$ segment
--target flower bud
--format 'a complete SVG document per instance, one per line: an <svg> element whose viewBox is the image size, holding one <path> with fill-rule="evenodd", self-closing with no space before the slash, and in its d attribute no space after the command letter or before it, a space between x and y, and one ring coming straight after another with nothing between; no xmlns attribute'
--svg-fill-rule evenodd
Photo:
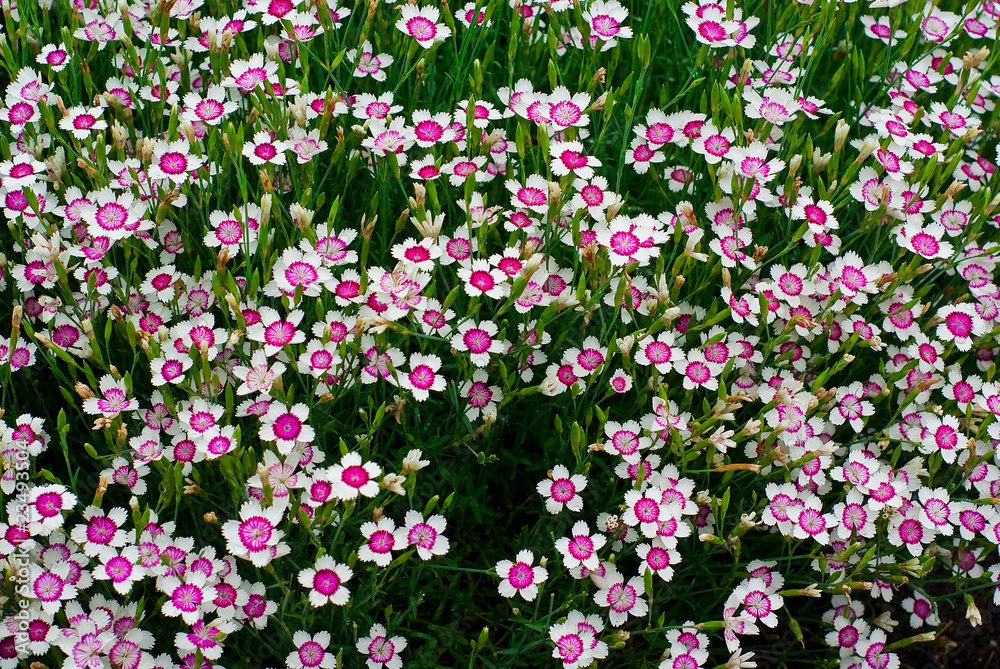
<svg viewBox="0 0 1000 669"><path fill-rule="evenodd" d="M191 146L197 144L198 139L193 125L191 121L185 120L180 123L180 128L181 132Z"/></svg>
<svg viewBox="0 0 1000 669"><path fill-rule="evenodd" d="M383 479L380 486L383 489L389 490L394 493L401 496L405 495L405 491L402 487L402 483L407 479L405 477L394 473L388 473Z"/></svg>
<svg viewBox="0 0 1000 669"><path fill-rule="evenodd" d="M859 150L859 154L855 161L855 162L860 164L869 158L876 150L880 148L877 136L868 136L863 142Z"/></svg>
<svg viewBox="0 0 1000 669"><path fill-rule="evenodd" d="M820 149L816 148L814 151L812 159L812 169L814 173L820 173L826 169L832 156L832 153L823 153Z"/></svg>
<svg viewBox="0 0 1000 669"><path fill-rule="evenodd" d="M967 594L965 596L965 601L967 608L966 616L972 626L975 627L982 625L982 616L976 604L971 595Z"/></svg>
<svg viewBox="0 0 1000 669"><path fill-rule="evenodd" d="M834 152L839 152L843 147L847 140L850 127L847 122L842 119L839 119L835 130Z"/></svg>
<svg viewBox="0 0 1000 669"><path fill-rule="evenodd" d="M289 209L294 224L300 231L304 231L311 225L315 211L308 209L297 203L293 203Z"/></svg>
<svg viewBox="0 0 1000 669"><path fill-rule="evenodd" d="M797 154L791 158L788 164L789 165L788 170L789 176L794 179L798 172L800 168L802 160L802 154Z"/></svg>
<svg viewBox="0 0 1000 669"><path fill-rule="evenodd" d="M261 199L261 212L260 225L263 226L269 222L272 204L272 193L265 193Z"/></svg>
<svg viewBox="0 0 1000 669"><path fill-rule="evenodd" d="M127 129L116 120L111 127L113 142L113 147L117 150L124 149L125 146L128 139Z"/></svg>
<svg viewBox="0 0 1000 669"><path fill-rule="evenodd" d="M147 137L143 137L139 142L139 151L138 151L140 158L143 162L151 162L155 147L153 140Z"/></svg>
<svg viewBox="0 0 1000 669"><path fill-rule="evenodd" d="M628 335L616 339L616 344L623 357L628 357L635 342L635 337L632 335Z"/></svg>
<svg viewBox="0 0 1000 669"><path fill-rule="evenodd" d="M560 384L559 380L555 377L546 377L539 386L539 392L544 395L551 397L557 395Z"/></svg>
<svg viewBox="0 0 1000 669"><path fill-rule="evenodd" d="M404 476L430 465L430 460L421 460L422 452L420 449L411 449L405 457L404 457L402 465L402 471Z"/></svg>
<svg viewBox="0 0 1000 669"><path fill-rule="evenodd" d="M890 611L885 611L876 618L873 621L875 625L884 630L891 633L898 624L897 621L892 620Z"/></svg>
<svg viewBox="0 0 1000 669"><path fill-rule="evenodd" d="M279 58L280 38L273 35L268 37L264 41L264 46L268 61L277 62Z"/></svg>

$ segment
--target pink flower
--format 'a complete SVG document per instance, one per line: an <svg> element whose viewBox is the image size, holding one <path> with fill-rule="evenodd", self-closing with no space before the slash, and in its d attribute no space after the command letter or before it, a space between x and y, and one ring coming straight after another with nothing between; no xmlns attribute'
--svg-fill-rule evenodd
<svg viewBox="0 0 1000 669"><path fill-rule="evenodd" d="M841 425L847 422L856 432L860 432L864 424L864 418L874 414L874 404L864 399L864 389L860 382L855 382L848 386L839 388L836 395L837 405L829 415L830 421L836 425Z"/></svg>
<svg viewBox="0 0 1000 669"><path fill-rule="evenodd" d="M926 526L921 520L922 511L918 505L911 505L906 511L894 514L891 519L887 534L887 538L892 545L898 547L904 546L913 557L920 557L923 551L923 545L931 543L937 533L934 529Z"/></svg>
<svg viewBox="0 0 1000 669"><path fill-rule="evenodd" d="M194 571L190 571L185 574L184 581L174 575L161 577L157 583L157 589L164 593L168 598L161 608L161 612L166 616L175 617L180 616L189 626L202 618L203 613L201 609L202 604L213 599L215 595L215 588L206 584L207 580L204 573Z"/></svg>
<svg viewBox="0 0 1000 669"><path fill-rule="evenodd" d="M610 381L610 385L613 390L619 394L627 392L633 387L633 378L622 369L618 369L614 373Z"/></svg>
<svg viewBox="0 0 1000 669"><path fill-rule="evenodd" d="M451 346L461 352L469 352L472 363L478 367L484 367L489 364L490 354L502 353L505 347L503 341L494 338L498 331L497 326L491 321L484 321L478 325L471 320L467 320L459 326L458 331L451 339Z"/></svg>
<svg viewBox="0 0 1000 669"><path fill-rule="evenodd" d="M694 31L698 42L708 45L713 48L723 48L735 46L737 42L730 35L737 30L738 25L735 21L725 20L725 14L712 13L711 15L697 16L688 16L684 22Z"/></svg>
<svg viewBox="0 0 1000 669"><path fill-rule="evenodd" d="M594 175L594 168L602 165L601 161L595 157L584 155L584 148L582 143L578 141L569 142L552 142L549 146L552 174L561 177L571 173L581 179L591 179Z"/></svg>
<svg viewBox="0 0 1000 669"><path fill-rule="evenodd" d="M671 581L674 573L672 565L678 564L681 560L679 552L675 550L664 547L661 542L653 540L653 542L639 544L636 548L636 555L643 560L639 570L644 573L646 568L666 582Z"/></svg>
<svg viewBox="0 0 1000 669"><path fill-rule="evenodd" d="M508 599L518 594L526 601L534 601L539 591L538 585L547 579L548 573L546 569L540 566L532 567L533 557L532 551L526 550L520 550L517 555L514 562L507 560L502 560L497 563L495 569L497 574L501 579L498 589L500 595Z"/></svg>
<svg viewBox="0 0 1000 669"><path fill-rule="evenodd" d="M649 170L651 165L660 163L664 161L665 157L664 153L651 147L649 143L642 137L635 137L632 141L625 160L626 165L632 165L636 173L641 175L646 174Z"/></svg>
<svg viewBox="0 0 1000 669"><path fill-rule="evenodd" d="M467 399L467 408L465 414L470 421L474 421L481 415L496 411L496 403L503 399L503 394L498 386L493 386L488 383L489 378L486 371L482 369L476 369L473 373L472 380L464 383L459 391L460 396Z"/></svg>
<svg viewBox="0 0 1000 669"><path fill-rule="evenodd" d="M606 421L605 426L605 433L609 440L605 445L606 449L621 456L625 461L631 464L639 462L641 455L640 451L647 449L653 444L649 437L641 436L641 426L637 421L631 420L623 423L619 423L615 421Z"/></svg>
<svg viewBox="0 0 1000 669"><path fill-rule="evenodd" d="M340 499L349 500L357 498L359 494L365 497L373 497L378 493L379 487L377 479L381 472L381 467L371 462L363 462L360 454L356 452L350 452L343 456L339 464L332 465L328 470L328 478L334 486L334 492Z"/></svg>
<svg viewBox="0 0 1000 669"><path fill-rule="evenodd" d="M242 381L236 392L240 396L255 393L267 393L275 381L285 370L285 365L277 361L269 366L269 358L263 350L256 350L251 358L250 366L237 365L233 370L234 377Z"/></svg>
<svg viewBox="0 0 1000 669"><path fill-rule="evenodd" d="M829 531L837 524L836 515L822 513L822 502L818 497L809 493L802 505L793 507L789 510L788 514L793 524L792 536L799 539L813 539L821 544L828 544L830 540Z"/></svg>
<svg viewBox="0 0 1000 669"><path fill-rule="evenodd" d="M89 414L100 414L107 418L113 418L122 412L137 411L139 407L136 400L128 398L124 379L116 380L110 375L104 375L101 380L100 385L101 397L94 397L84 400L82 409Z"/></svg>
<svg viewBox="0 0 1000 669"><path fill-rule="evenodd" d="M558 514L564 507L577 513L583 509L583 500L579 493L587 487L587 478L579 473L571 476L566 466L560 464L553 467L547 479L540 481L537 485L537 490L545 499L546 509L552 514Z"/></svg>
<svg viewBox="0 0 1000 669"><path fill-rule="evenodd" d="M549 630L549 637L555 645L552 656L562 661L563 669L575 669L589 665L596 658L592 653L592 649L598 642L592 631L567 620L567 621L552 626Z"/></svg>
<svg viewBox="0 0 1000 669"><path fill-rule="evenodd" d="M314 568L307 568L298 573L297 579L300 584L309 591L309 601L313 607L318 608L328 603L343 607L349 600L350 592L343 584L353 576L353 570L346 565L335 562L331 556L327 555L318 559L315 563Z"/></svg>
<svg viewBox="0 0 1000 669"><path fill-rule="evenodd" d="M369 136L362 141L362 145L381 157L394 156L400 168L407 163L406 153L415 141L415 137L411 128L406 126L404 117L396 117L387 124L384 119L371 119L368 124ZM405 7L413 7L409 5Z"/></svg>
<svg viewBox="0 0 1000 669"><path fill-rule="evenodd" d="M794 119L801 106L795 96L783 89L770 87L763 89L763 95L750 87L745 87L743 97L746 102L745 113L746 117L756 119L761 118L778 126ZM783 166L782 161L771 161L779 163ZM742 150L737 147L736 152ZM763 181L770 181L766 177ZM775 171L780 170L780 166Z"/></svg>
<svg viewBox="0 0 1000 669"><path fill-rule="evenodd" d="M635 354L635 364L654 367L659 373L664 374L671 370L677 362L684 361L684 351L675 344L675 336L673 332L662 332L655 338L651 338L641 341Z"/></svg>
<svg viewBox="0 0 1000 669"><path fill-rule="evenodd" d="M684 375L683 387L688 390L701 387L715 391L718 387L718 377L724 366L708 361L702 351L697 348L687 352L687 360L679 359L675 364L676 371Z"/></svg>
<svg viewBox="0 0 1000 669"><path fill-rule="evenodd" d="M594 596L594 601L600 606L609 608L609 620L613 626L620 627L628 620L629 616L640 617L645 616L648 611L648 605L642 597L645 592L643 578L638 576L631 578L627 583L621 574L615 572L607 577L603 586Z"/></svg>
<svg viewBox="0 0 1000 669"><path fill-rule="evenodd" d="M401 669L403 663L399 653L406 648L407 642L405 638L397 636L389 637L384 626L376 623L372 625L367 637L360 638L357 642L356 647L359 652L368 656L366 662L369 669Z"/></svg>
<svg viewBox="0 0 1000 669"><path fill-rule="evenodd" d="M573 126L582 127L589 125L589 117L586 113L586 109L590 105L591 99L590 95L584 92L572 93L564 86L557 86L547 98L546 103L548 120L559 129Z"/></svg>
<svg viewBox="0 0 1000 669"><path fill-rule="evenodd" d="M627 508L621 519L624 524L630 527L638 526L643 536L650 538L656 536L659 530L661 522L679 514L678 510L662 504L663 496L663 490L655 486L650 486L643 493L636 490L630 490L625 493L624 501Z"/></svg>
<svg viewBox="0 0 1000 669"><path fill-rule="evenodd" d="M327 631L321 631L313 635L301 630L294 633L292 639L296 650L287 656L285 663L289 669L333 669L336 665L336 654L326 651L331 641L331 634Z"/></svg>
<svg viewBox="0 0 1000 669"><path fill-rule="evenodd" d="M431 6L419 8L414 5L403 5L401 15L395 25L398 30L415 39L423 48L427 49L437 43L444 42L451 34L451 30L446 25L437 23L441 14L437 7Z"/></svg>
<svg viewBox="0 0 1000 669"><path fill-rule="evenodd" d="M511 179L506 181L506 186L512 195L511 201L512 207L527 209L539 214L544 214L548 211L549 203L549 186L545 178L536 174L528 175L525 185L521 185L517 180Z"/></svg>
<svg viewBox="0 0 1000 669"><path fill-rule="evenodd" d="M27 590L32 598L37 600L43 611L50 615L54 615L63 608L63 600L75 600L78 595L78 588L71 583L71 574L75 569L78 573L80 565L71 560L63 560L47 568L34 564L28 565L28 579Z"/></svg>
<svg viewBox="0 0 1000 669"><path fill-rule="evenodd" d="M967 352L972 348L973 339L986 333L988 328L982 318L977 314L973 305L966 303L955 305L947 305L937 310L937 317L942 320L938 325L935 332L937 338L946 343L953 342L958 351Z"/></svg>
<svg viewBox="0 0 1000 669"><path fill-rule="evenodd" d="M410 371L404 374L402 380L402 386L410 390L417 401L425 401L429 396L429 391L441 392L445 389L446 383L443 375L439 374L441 359L434 355L424 355L415 353L410 356L409 363Z"/></svg>
<svg viewBox="0 0 1000 669"><path fill-rule="evenodd" d="M268 357L272 357L286 345L302 343L305 339L305 334L296 328L304 315L302 311L296 310L291 311L286 319L282 319L276 311L269 307L261 307L260 312L260 322L247 326L247 339L263 343L265 353Z"/></svg>
<svg viewBox="0 0 1000 669"><path fill-rule="evenodd" d="M126 545L128 541L126 533L123 527L127 518L126 510L117 506L106 513L96 506L90 506L82 513L87 524L81 525L76 525L69 536L81 546L85 554L90 557L97 557L111 549L120 548Z"/></svg>
<svg viewBox="0 0 1000 669"><path fill-rule="evenodd" d="M485 296L491 299L497 299L506 295L509 291L510 286L507 282L507 277L498 269L492 268L488 260L477 257L470 263L462 266L457 273L459 277L463 282L464 290L469 297Z"/></svg>
<svg viewBox="0 0 1000 669"><path fill-rule="evenodd" d="M49 66L53 72L60 72L69 64L70 56L64 44L60 43L59 45L52 44L48 44L42 47L41 51L36 58L37 63Z"/></svg>
<svg viewBox="0 0 1000 669"><path fill-rule="evenodd" d="M404 517L405 525L407 544L416 548L418 556L425 561L436 555L443 555L447 553L450 545L448 538L443 535L447 524L445 518L440 515L431 516L425 520L420 512L413 510L409 510Z"/></svg>
<svg viewBox="0 0 1000 669"><path fill-rule="evenodd" d="M204 165L202 159L196 155L190 154L190 146L184 138L173 142L168 142L161 140L154 140L154 151L148 173L148 177L155 180L166 179L178 185L187 182L192 174Z"/></svg>
<svg viewBox="0 0 1000 669"><path fill-rule="evenodd" d="M259 131L254 136L251 142L246 143L243 147L243 155L247 157L253 165L260 166L265 164L284 165L286 161L285 152L288 147L287 142L276 140L271 132L265 131Z"/></svg>
<svg viewBox="0 0 1000 669"><path fill-rule="evenodd" d="M304 404L298 403L289 408L276 402L270 406L266 414L261 417L261 426L258 434L262 440L276 442L279 453L287 456L298 443L306 444L311 443L315 436L315 430L305 422L309 419L309 408Z"/></svg>
<svg viewBox="0 0 1000 669"><path fill-rule="evenodd" d="M230 76L223 81L223 86L238 88L241 93L248 93L265 82L272 81L276 78L278 67L277 63L265 60L263 53L253 53L248 60L237 60L232 62L230 66Z"/></svg>
<svg viewBox="0 0 1000 669"><path fill-rule="evenodd" d="M395 523L391 518L383 517L376 523L368 521L361 525L360 531L366 541L358 550L358 559L367 562L373 562L381 567L387 567L392 559L391 550L403 550L408 545L405 528L396 529Z"/></svg>
<svg viewBox="0 0 1000 669"><path fill-rule="evenodd" d="M735 131L730 128L725 128L720 131L713 122L709 121L703 126L700 136L691 143L692 150L704 156L707 163L712 164L718 164L722 159L727 157L735 142Z"/></svg>
<svg viewBox="0 0 1000 669"><path fill-rule="evenodd" d="M577 521L572 528L570 536L558 539L555 543L556 549L562 554L564 566L568 569L574 569L581 566L591 570L597 570L600 561L597 553L606 543L607 539L603 534L599 533L590 534L588 524L584 521Z"/></svg>
<svg viewBox="0 0 1000 669"><path fill-rule="evenodd" d="M103 109L99 107L86 108L82 106L77 106L68 110L68 114L59 120L59 127L70 132L78 140L85 140L92 131L98 131L107 129L107 122L102 119Z"/></svg>
<svg viewBox="0 0 1000 669"><path fill-rule="evenodd" d="M959 452L968 449L968 439L962 431L956 416L950 414L946 414L940 417L932 413L923 414L923 434L920 445L920 451L925 454L939 453L946 463L953 464L956 460Z"/></svg>
<svg viewBox="0 0 1000 669"><path fill-rule="evenodd" d="M727 607L743 605L745 613L749 614L752 618L765 625L772 628L777 625L778 619L774 612L783 607L783 597L771 591L761 578L753 577L745 580L735 588L727 603Z"/></svg>
<svg viewBox="0 0 1000 669"><path fill-rule="evenodd" d="M155 358L150 362L150 366L152 377L151 382L153 386L161 386L168 383L179 384L185 380L187 371L193 366L193 361L188 355L178 356L174 357L167 357Z"/></svg>
<svg viewBox="0 0 1000 669"><path fill-rule="evenodd" d="M614 43L619 38L632 38L632 28L621 26L628 16L628 11L616 0L595 0L582 12L583 20L590 24L591 34L607 42Z"/></svg>
<svg viewBox="0 0 1000 669"><path fill-rule="evenodd" d="M223 525L222 532L227 541L227 550L233 555L249 561L256 566L263 567L272 560L274 551L284 535L283 531L276 528L283 518L285 506L279 503L264 510L258 500L251 500L243 503L240 509L239 520L229 520Z"/></svg>

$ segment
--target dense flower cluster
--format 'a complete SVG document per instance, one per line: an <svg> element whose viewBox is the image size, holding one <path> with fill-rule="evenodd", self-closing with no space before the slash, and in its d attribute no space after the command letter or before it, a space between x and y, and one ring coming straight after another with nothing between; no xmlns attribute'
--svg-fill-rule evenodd
<svg viewBox="0 0 1000 669"><path fill-rule="evenodd" d="M803 0L776 9L773 23L752 15L758 4L703 0L628 8L618 0L497 0L464 4L300 1L25 2L3 3L0 195L6 226L0 290L13 315L11 337L0 337L0 381L6 394L48 373L63 391L58 413L22 396L3 408L0 553L4 558L0 669L38 661L71 669L220 669L255 646L259 664L332 669L345 657L377 669L451 650L459 619L482 614L423 604L428 590L472 588L520 630L494 641L486 628L457 664L472 666L476 654L523 654L525 666L538 666L537 645L568 669L648 652L665 669L754 666L755 638L808 613L810 598L824 602L809 641L845 669L898 667L896 648L934 635L899 638L898 624L920 631L941 624L923 580L934 570L961 585L993 584L1000 604L1000 570L990 563L1000 544L1000 387L995 379L1000 340L997 185L995 41L1000 3L973 0L950 12L930 2ZM519 484L541 459L503 527L470 529L449 514L482 514L471 470ZM716 573L699 620L665 618L679 582ZM484 554L467 540L475 532L500 533L506 554ZM689 72L669 86L665 51L676 50ZM896 600L910 619L893 620L882 603ZM539 518L534 529L521 529L524 508ZM469 574L492 579L487 587L458 580ZM638 649L628 630L651 641Z"/></svg>

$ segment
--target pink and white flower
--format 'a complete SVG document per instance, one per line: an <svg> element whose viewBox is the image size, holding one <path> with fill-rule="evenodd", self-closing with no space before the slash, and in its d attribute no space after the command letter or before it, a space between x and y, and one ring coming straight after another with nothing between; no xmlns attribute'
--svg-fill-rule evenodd
<svg viewBox="0 0 1000 669"><path fill-rule="evenodd" d="M248 560L257 567L263 567L271 561L284 534L278 527L284 515L285 506L278 503L264 510L258 500L249 500L241 506L238 519L229 520L222 526L222 533L227 542L227 551L236 557Z"/></svg>
<svg viewBox="0 0 1000 669"><path fill-rule="evenodd" d="M439 373L442 362L440 358L434 355L426 355L415 353L410 355L409 364L409 371L402 375L402 386L410 390L417 401L424 401L428 399L430 391L439 392L445 390L446 384L444 376Z"/></svg>
<svg viewBox="0 0 1000 669"><path fill-rule="evenodd" d="M405 527L397 529L395 523L391 518L384 517L375 522L365 522L360 529L362 535L366 541L358 550L358 559L367 562L373 562L381 567L387 567L392 559L391 550L401 550L408 546Z"/></svg>
<svg viewBox="0 0 1000 669"><path fill-rule="evenodd" d="M607 538L600 532L590 534L588 524L584 521L577 521L572 527L570 536L562 537L555 542L556 550L562 554L564 565L567 569L574 569L582 566L587 569L594 570L598 568L600 560L597 552L606 545Z"/></svg>
<svg viewBox="0 0 1000 669"><path fill-rule="evenodd" d="M263 130L256 133L251 141L243 145L243 155L248 158L253 165L258 166L267 164L282 165L286 163L285 151L289 148L285 142L276 139L273 132Z"/></svg>
<svg viewBox="0 0 1000 669"><path fill-rule="evenodd" d="M407 647L407 642L405 638L398 636L389 636L384 626L376 623L371 626L368 636L359 639L356 644L357 651L368 656L366 662L369 669L401 669L403 662L399 653Z"/></svg>
<svg viewBox="0 0 1000 669"><path fill-rule="evenodd" d="M399 19L395 25L398 30L415 39L423 48L427 49L438 43L445 41L451 34L451 29L444 24L437 23L440 17L440 10L434 6L418 7L414 5L404 5Z"/></svg>
<svg viewBox="0 0 1000 669"><path fill-rule="evenodd" d="M100 382L100 390L102 397L94 397L84 400L82 409L89 414L100 414L107 418L113 418L123 412L139 410L137 400L128 398L124 379L117 380L110 375L104 375Z"/></svg>
<svg viewBox="0 0 1000 669"><path fill-rule="evenodd" d="M258 434L263 441L275 442L279 452L283 455L288 455L297 444L306 444L311 443L315 436L315 432L311 426L307 424L309 417L309 409L305 404L297 403L290 408L275 401L261 418L261 426Z"/></svg>
<svg viewBox="0 0 1000 669"><path fill-rule="evenodd" d="M313 568L306 568L298 573L297 579L300 584L309 591L309 602L314 608L318 608L328 603L338 606L344 606L350 600L350 592L344 584L354 575L351 568L344 564L337 563L331 556L325 555L316 561Z"/></svg>
<svg viewBox="0 0 1000 669"><path fill-rule="evenodd" d="M514 561L502 560L497 563L495 569L498 576L502 579L499 584L498 589L500 595L506 598L510 598L519 595L526 601L533 601L539 593L539 585L547 579L548 573L544 567L531 565L534 559L533 553L529 550L522 550L517 553Z"/></svg>
<svg viewBox="0 0 1000 669"><path fill-rule="evenodd" d="M608 614L610 623L616 627L622 626L630 616L640 618L648 613L648 604L642 597L645 593L643 578L639 576L633 577L627 583L621 574L615 572L606 578L603 586L594 596L595 604L609 609Z"/></svg>
<svg viewBox="0 0 1000 669"><path fill-rule="evenodd" d="M452 347L461 352L469 352L472 363L478 367L484 367L489 364L491 354L499 354L505 350L504 341L495 338L499 328L491 321L487 321L477 324L471 320L467 320L459 326L457 333L452 337L451 342Z"/></svg>
<svg viewBox="0 0 1000 669"><path fill-rule="evenodd" d="M557 514L565 508L575 512L581 511L583 507L583 500L579 493L587 487L587 478L580 474L570 475L568 468L561 464L553 467L548 477L537 484L537 490L545 499L546 509L552 514Z"/></svg>
<svg viewBox="0 0 1000 669"><path fill-rule="evenodd" d="M379 490L378 478L382 471L379 466L371 462L363 462L361 455L356 452L349 452L341 458L340 463L331 466L328 470L327 477L333 484L335 493L340 499L347 500L356 499L359 495L370 498L375 496Z"/></svg>
<svg viewBox="0 0 1000 669"><path fill-rule="evenodd" d="M443 533L447 525L445 518L439 514L431 516L425 520L422 513L414 510L409 510L404 517L407 545L416 548L418 556L423 560L428 560L435 556L445 555L448 551L450 546L449 540Z"/></svg>

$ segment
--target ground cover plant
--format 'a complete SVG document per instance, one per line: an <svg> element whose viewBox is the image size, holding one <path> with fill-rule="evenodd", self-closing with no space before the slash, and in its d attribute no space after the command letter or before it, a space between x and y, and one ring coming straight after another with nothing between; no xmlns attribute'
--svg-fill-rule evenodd
<svg viewBox="0 0 1000 669"><path fill-rule="evenodd" d="M0 668L159 669L355 667L823 667L897 669L900 648L935 640L944 608L979 622L974 595L1000 603L1000 459L998 231L996 34L1000 2L619 0L480 0L463 3L305 0L0 0L0 202L0 312L11 317L1 339Z"/></svg>

